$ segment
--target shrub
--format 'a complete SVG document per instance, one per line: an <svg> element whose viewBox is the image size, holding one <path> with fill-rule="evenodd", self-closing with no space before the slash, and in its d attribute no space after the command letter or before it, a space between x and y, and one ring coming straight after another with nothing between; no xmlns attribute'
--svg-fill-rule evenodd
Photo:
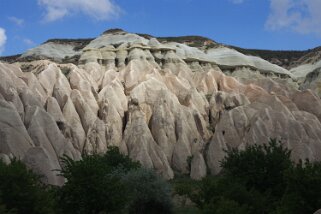
<svg viewBox="0 0 321 214"><path fill-rule="evenodd" d="M301 161L297 164L292 166L285 174L286 186L286 190L279 207L279 213L291 213L295 214L308 213L313 213L317 210L321 208L321 163L312 163L308 161L304 162Z"/></svg>
<svg viewBox="0 0 321 214"><path fill-rule="evenodd" d="M129 205L129 213L136 213L147 214L152 213L156 214L171 213L172 209L171 194L171 190L170 186L166 181L151 170L142 168L143 169L133 170L131 171L122 178L127 187L130 191L131 199Z"/></svg>
<svg viewBox="0 0 321 214"><path fill-rule="evenodd" d="M28 170L24 164L19 160L13 159L9 165L7 165L0 160L0 201L3 205L2 206L0 202L0 208L1 212L14 213L19 213L23 214L28 213L41 214L46 213L54 213L53 209L54 201L53 199L47 190L45 185L40 182L40 177L36 175L30 170Z"/></svg>
<svg viewBox="0 0 321 214"><path fill-rule="evenodd" d="M60 174L65 177L67 181L60 191L60 202L63 213L117 213L122 212L125 210L129 200L129 190L121 179L125 173L132 169L136 169L140 167L139 163L133 161L128 157L120 154L118 148L111 146L105 155L85 155L81 161L75 161L65 156L62 160L64 166Z"/></svg>
<svg viewBox="0 0 321 214"><path fill-rule="evenodd" d="M221 161L222 170L221 174L216 176L204 178L196 188L192 189L187 188L187 192L179 190L184 194L189 195L190 199L201 209L203 213L265 213L290 214L313 213L321 207L321 163L312 163L307 160L304 162L302 161L296 164L290 160L291 151L283 147L273 139L267 145L254 145L248 146L243 152L235 149L227 151L227 156Z"/></svg>
<svg viewBox="0 0 321 214"><path fill-rule="evenodd" d="M236 213L270 213L276 209L286 189L286 181L284 177L285 172L294 164L290 159L291 153L288 149L282 147L282 145L274 140L271 140L267 145L252 145L248 146L242 151L235 149L228 150L226 157L221 161L222 171L220 175L203 179L197 195L190 198L205 212L215 209L211 213L228 213L232 206Z"/></svg>
<svg viewBox="0 0 321 214"><path fill-rule="evenodd" d="M247 147L244 151L240 151L233 149L227 152L227 156L222 160L221 165L225 173L238 179L239 181L244 183L247 188L254 188L262 193L269 194L280 197L283 193L285 189L284 172L291 167L293 163L290 158L292 152L286 148L283 148L282 145L275 140L271 140L268 144L260 145L252 145Z"/></svg>

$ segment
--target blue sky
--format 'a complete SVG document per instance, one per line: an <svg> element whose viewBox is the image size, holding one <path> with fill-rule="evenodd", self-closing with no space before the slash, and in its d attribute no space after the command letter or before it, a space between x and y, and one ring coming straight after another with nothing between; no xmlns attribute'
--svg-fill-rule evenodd
<svg viewBox="0 0 321 214"><path fill-rule="evenodd" d="M247 48L301 50L321 46L321 0L0 0L0 55L11 55L23 52L51 38L81 38L96 37L105 30L111 28L122 28L127 31L132 32L146 33L157 36L201 35L211 38L215 41Z"/></svg>

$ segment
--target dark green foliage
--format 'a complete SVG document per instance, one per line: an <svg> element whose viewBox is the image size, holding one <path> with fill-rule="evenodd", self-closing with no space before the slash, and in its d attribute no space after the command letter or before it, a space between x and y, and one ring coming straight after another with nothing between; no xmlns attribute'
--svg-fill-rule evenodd
<svg viewBox="0 0 321 214"><path fill-rule="evenodd" d="M125 205L129 203L129 190L121 179L130 169L137 169L140 167L139 163L133 161L128 157L120 154L117 147L110 147L108 152L104 155L85 155L82 161L74 161L67 157L62 158L64 166L60 174L67 179L66 184L61 188L59 204L61 205L63 213L118 213L122 212L126 209Z"/></svg>
<svg viewBox="0 0 321 214"><path fill-rule="evenodd" d="M20 161L15 159L10 163L12 164L7 165L0 160L0 211L6 213L19 213L23 214L27 213L42 214L53 213L53 200L43 184L41 184L39 177L35 175L32 171L28 170L24 164Z"/></svg>
<svg viewBox="0 0 321 214"><path fill-rule="evenodd" d="M216 176L204 178L201 182L193 182L194 184L190 185L185 181L174 184L176 193L180 195L186 195L205 213L223 214L226 213L245 213L254 214L258 213L293 214L297 214L312 213L321 208L321 163L311 163L308 161L296 164L290 160L291 152L287 149L283 148L282 145L274 140L271 140L269 144L260 146L256 145L249 146L243 151L239 151L234 149L227 151L227 156L221 161L222 170L221 174Z"/></svg>
<svg viewBox="0 0 321 214"><path fill-rule="evenodd" d="M150 170L140 168L140 163L132 161L129 157L120 154L118 148L114 147L110 147L108 151L105 155L85 155L82 161L74 161L67 157L62 159L64 166L61 174L68 180L59 192L61 211L63 213L148 213L171 213L171 192L169 184Z"/></svg>
<svg viewBox="0 0 321 214"><path fill-rule="evenodd" d="M131 199L129 205L129 213L134 213L147 214L152 213L156 214L171 213L172 208L171 195L171 189L169 184L150 169L143 169L133 170L124 176L123 181L126 185L131 191L130 193Z"/></svg>
<svg viewBox="0 0 321 214"><path fill-rule="evenodd" d="M257 213L257 210L261 207L263 202L263 198L261 194L253 189L249 190L242 184L237 181L231 177L225 177L217 176L215 177L208 177L202 180L199 187L198 194L194 194L191 198L196 205L205 213L228 213L231 209L232 206L235 213Z"/></svg>
<svg viewBox="0 0 321 214"><path fill-rule="evenodd" d="M190 171L191 169L191 164L193 159L193 155L189 156L188 155L186 162L187 160L188 167Z"/></svg>
<svg viewBox="0 0 321 214"><path fill-rule="evenodd" d="M5 203L4 205L3 202L1 200L1 194L0 197L0 213L3 214L13 214L17 213L15 209L8 210L6 207Z"/></svg>
<svg viewBox="0 0 321 214"><path fill-rule="evenodd" d="M10 166L0 162L0 213L7 214L33 213L31 214L70 213L74 214L81 213L87 214L106 213L172 213L171 189L169 184L151 170L141 168L141 165L137 162L133 161L127 156L120 154L118 147L109 147L108 153L101 155L84 155L83 159L79 161L75 161L67 157L62 158L63 169L59 173L65 177L67 181L63 187L54 187L46 186L40 183L40 178L27 169L21 161L13 160Z"/></svg>
<svg viewBox="0 0 321 214"><path fill-rule="evenodd" d="M220 208L223 214L225 212L221 205L226 205L224 201L228 201L228 204L234 204L233 206L238 207L239 213L245 212L246 213L269 213L273 211L278 204L280 199L284 193L286 187L286 183L284 178L284 174L292 165L292 161L290 160L291 152L288 150L282 147L282 145L274 140L270 140L269 144L263 145L255 145L249 146L243 151L241 151L234 149L227 151L227 156L222 160L221 165L223 169L221 175L216 178L211 178L203 180L203 188L201 192L205 195L201 205L206 208L214 206ZM230 210L230 205L225 207Z"/></svg>
<svg viewBox="0 0 321 214"><path fill-rule="evenodd" d="M135 161L134 161L127 156L120 154L119 149L118 147L108 147L108 151L107 152L103 157L105 162L111 167L115 169L116 168L120 168L126 171L128 171L134 169L139 169L141 166L139 162Z"/></svg>
<svg viewBox="0 0 321 214"><path fill-rule="evenodd" d="M219 175L205 178L201 181L194 181L186 177L180 177L170 182L173 187L173 193L169 184L151 170L142 168L138 162L134 162L127 156L121 155L117 147L110 147L107 153L103 155L85 155L81 161L74 161L67 157L62 158L63 168L60 174L66 178L66 184L61 187L51 187L43 185L40 181L39 177L26 168L21 161L13 160L9 166L0 161L0 213L8 214L25 213L94 213L173 213L171 194L183 196L177 202L181 200L183 206L174 208L178 213L195 212L219 214L231 213L246 214L266 213L279 214L291 214L312 213L321 208L321 163L312 163L307 160L296 164L290 160L291 152L273 139L268 145L249 145L244 151L232 150L227 151L227 156L221 161L222 171Z"/></svg>
<svg viewBox="0 0 321 214"><path fill-rule="evenodd" d="M204 208L202 213L215 214L229 214L234 213L243 214L247 214L251 213L246 206L242 206L238 203L232 200L227 199L223 198L219 198L214 205L214 203L212 203L205 207Z"/></svg>
<svg viewBox="0 0 321 214"><path fill-rule="evenodd" d="M194 180L189 179L191 178L185 177L187 178L182 178L176 179L172 181L172 185L173 185L175 189L175 193L179 194L180 195L187 195L192 196L191 195L194 191L195 190L199 188L199 182Z"/></svg>
<svg viewBox="0 0 321 214"><path fill-rule="evenodd" d="M275 140L271 140L269 144L248 146L244 151L239 151L235 149L227 151L227 156L222 160L221 165L226 176L231 176L237 179L241 182L248 188L253 188L262 193L279 197L283 194L285 186L285 182L283 178L284 172L293 164L290 158L291 152L287 149L282 147L282 145Z"/></svg>
<svg viewBox="0 0 321 214"><path fill-rule="evenodd" d="M301 161L301 162L293 166L286 172L285 179L287 184L285 193L280 204L279 213L291 213L295 214L308 213L313 213L317 210L321 208L321 163L311 163L307 160L305 163Z"/></svg>
<svg viewBox="0 0 321 214"><path fill-rule="evenodd" d="M172 185L174 190L174 193L184 197L186 197L193 201L194 203L199 204L199 195L198 195L200 188L201 183L202 182L193 180L188 177L185 177L181 178L176 178L172 181L171 182Z"/></svg>

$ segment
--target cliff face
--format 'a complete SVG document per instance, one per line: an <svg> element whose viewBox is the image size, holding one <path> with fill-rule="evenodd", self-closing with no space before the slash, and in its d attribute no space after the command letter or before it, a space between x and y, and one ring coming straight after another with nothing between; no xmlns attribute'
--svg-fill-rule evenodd
<svg viewBox="0 0 321 214"><path fill-rule="evenodd" d="M122 152L139 161L146 167L153 168L167 179L173 178L175 172L188 174L195 179L200 179L208 173L219 173L219 162L224 156L224 150L228 148L244 148L246 144L264 144L271 138L279 138L285 146L293 150L293 160L308 158L313 161L321 159L321 101L318 95L318 74L310 74L317 65L313 64L307 75L298 68L300 72L294 73L257 57L246 56L228 47L216 46L205 50L170 41L159 41L154 38L114 30L88 42L84 47L77 42L65 44L55 41L49 42L18 56L17 62L12 64L0 63L0 157L9 162L12 156L18 157L37 172L43 175L46 182L60 186L64 181L51 170L60 169L59 157L65 154L75 159L80 159L83 153L105 152L109 145L118 146ZM63 63L72 58L76 63ZM27 58L43 60L22 60Z"/></svg>

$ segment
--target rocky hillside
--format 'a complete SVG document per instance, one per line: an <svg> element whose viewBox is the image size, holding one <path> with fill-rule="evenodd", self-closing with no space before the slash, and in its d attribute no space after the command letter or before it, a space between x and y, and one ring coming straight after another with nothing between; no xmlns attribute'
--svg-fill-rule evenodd
<svg viewBox="0 0 321 214"><path fill-rule="evenodd" d="M60 168L59 157L66 155L79 160L84 153L104 153L110 145L118 146L122 152L139 161L146 167L152 168L169 180L177 173L188 174L194 179L200 179L208 173L217 174L220 170L219 163L228 148L244 148L246 144L265 143L271 138L278 138L284 145L293 150L292 158L296 160L308 158L313 161L321 159L321 105L319 83L319 69L321 62L304 61L302 65L289 70L258 57L245 55L233 49L207 40L202 41L208 48L203 48L191 42L191 38L181 38L177 40L170 38L159 39L146 35L133 34L117 30L106 32L94 39L80 40L51 40L14 58L8 62L0 63L0 157L9 162L11 157L18 157L39 174L44 175L43 179L50 184L61 185L64 181L52 170Z"/></svg>
<svg viewBox="0 0 321 214"><path fill-rule="evenodd" d="M278 65L287 69L295 68L296 67L304 64L311 63L315 63L321 60L321 47L316 48L303 51L276 51L270 50L250 49L246 49L233 46L229 46L232 48L246 55L258 56L270 62Z"/></svg>

